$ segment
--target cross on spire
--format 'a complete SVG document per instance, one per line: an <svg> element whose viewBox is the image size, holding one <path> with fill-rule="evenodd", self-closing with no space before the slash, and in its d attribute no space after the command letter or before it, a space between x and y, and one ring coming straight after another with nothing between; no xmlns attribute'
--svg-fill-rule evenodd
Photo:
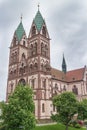
<svg viewBox="0 0 87 130"><path fill-rule="evenodd" d="M23 15L21 13L20 21L22 22Z"/></svg>
<svg viewBox="0 0 87 130"><path fill-rule="evenodd" d="M40 4L38 1L38 9L39 11Z"/></svg>

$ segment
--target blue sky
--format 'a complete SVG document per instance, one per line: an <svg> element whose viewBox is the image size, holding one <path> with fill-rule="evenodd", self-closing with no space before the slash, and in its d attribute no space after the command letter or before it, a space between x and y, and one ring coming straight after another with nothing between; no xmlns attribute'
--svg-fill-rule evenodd
<svg viewBox="0 0 87 130"><path fill-rule="evenodd" d="M63 53L64 53L66 60L68 70L80 68L87 64L87 0L53 0L49 1L45 0L40 0L40 10L42 14L42 15L46 22L48 30L51 40L51 66L61 70L62 57ZM36 0L0 0L0 59L1 57L0 64L0 101L5 100L6 92L7 81L7 77L9 58L9 49L14 32L18 25L20 21L20 17L22 13L23 17L23 23L27 36L28 36L32 21L35 16L37 9L38 1Z"/></svg>

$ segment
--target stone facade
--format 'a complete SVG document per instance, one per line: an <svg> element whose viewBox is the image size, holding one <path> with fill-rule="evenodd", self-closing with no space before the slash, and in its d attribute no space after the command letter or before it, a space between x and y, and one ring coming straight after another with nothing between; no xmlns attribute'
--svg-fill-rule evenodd
<svg viewBox="0 0 87 130"><path fill-rule="evenodd" d="M65 67L65 68L62 69L62 71L52 68L50 64L50 39L46 25L46 24L39 10L38 10L34 19L31 26L30 32L28 38L27 37L25 31L23 27L22 20L20 23L15 32L11 43L10 50L9 61L8 74L7 89L6 100L8 100L8 96L13 92L17 84L20 83L27 84L33 89L34 93L35 111L35 115L37 119L50 119L51 114L55 112L55 108L52 103L52 97L57 94L59 94L65 91L69 91L74 92L77 96L78 100L82 100L82 98L86 98L87 92L87 70L86 66L82 68L75 70L68 71L66 70L66 65L64 57L63 58L63 63L62 67Z"/></svg>

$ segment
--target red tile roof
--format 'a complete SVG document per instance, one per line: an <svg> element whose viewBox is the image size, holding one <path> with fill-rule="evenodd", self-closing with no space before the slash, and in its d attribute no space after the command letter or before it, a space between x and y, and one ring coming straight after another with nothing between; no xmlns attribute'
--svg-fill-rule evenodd
<svg viewBox="0 0 87 130"><path fill-rule="evenodd" d="M64 72L61 71L54 68L51 69L52 78L57 79L62 81L66 81L66 74L65 76Z"/></svg>
<svg viewBox="0 0 87 130"><path fill-rule="evenodd" d="M64 72L61 71L53 68L51 70L52 78L63 81L68 82L72 82L79 81L83 80L84 72L85 72L85 68L86 67L74 70L68 71L65 75Z"/></svg>
<svg viewBox="0 0 87 130"><path fill-rule="evenodd" d="M76 69L77 70L68 71L66 74L67 80L68 82L77 81L83 80L84 73L85 69L85 66L84 68Z"/></svg>

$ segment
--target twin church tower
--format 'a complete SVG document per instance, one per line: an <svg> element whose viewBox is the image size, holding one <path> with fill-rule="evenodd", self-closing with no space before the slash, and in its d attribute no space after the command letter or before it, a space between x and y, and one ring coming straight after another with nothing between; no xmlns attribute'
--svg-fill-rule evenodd
<svg viewBox="0 0 87 130"><path fill-rule="evenodd" d="M35 115L37 119L50 119L51 114L56 111L55 108L52 103L52 98L54 95L62 93L64 91L73 91L77 96L80 93L81 96L85 94L86 88L83 87L82 89L84 89L84 93L82 90L79 91L78 87L81 83L82 85L83 80L81 77L86 71L86 67L79 69L67 72L66 64L64 56L63 55L62 71L52 68L50 64L50 39L45 21L42 16L39 10L39 8L34 19L33 20L30 30L28 38L27 39L26 33L23 26L22 21L22 19L14 33L10 48L9 63L8 75L7 88L7 96L6 94L7 99L5 100L8 100L8 96L13 92L18 83L22 83L24 85L28 84L33 90L34 92L35 111ZM79 73L79 75L76 74ZM85 85L84 85L85 87L87 86ZM81 97L78 98L81 99ZM71 76L71 80L70 78Z"/></svg>

